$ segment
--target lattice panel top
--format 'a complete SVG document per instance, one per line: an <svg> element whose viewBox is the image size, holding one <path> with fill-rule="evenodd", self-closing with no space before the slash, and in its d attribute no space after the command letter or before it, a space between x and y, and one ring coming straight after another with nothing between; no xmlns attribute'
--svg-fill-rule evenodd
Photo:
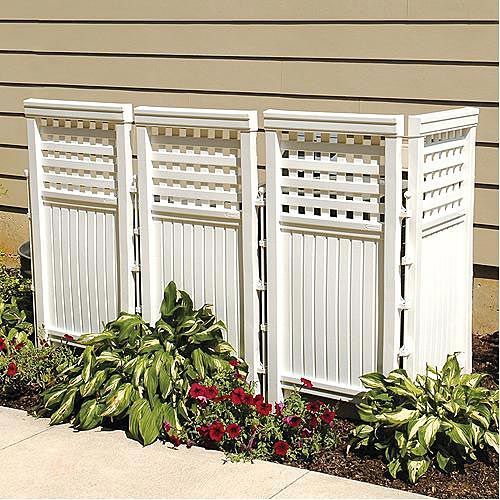
<svg viewBox="0 0 500 500"><path fill-rule="evenodd" d="M86 202L99 202L107 204L115 204L117 199L116 172L116 143L115 124L103 121L49 118L39 118L38 125L41 139L42 163L43 171L41 177L43 184L42 196L52 200L69 198Z"/></svg>
<svg viewBox="0 0 500 500"><path fill-rule="evenodd" d="M424 163L422 171L423 179L423 188L422 219L426 222L462 212L464 208L464 199L466 195L464 183L468 174L465 154L467 129L459 129L426 135L424 141Z"/></svg>
<svg viewBox="0 0 500 500"><path fill-rule="evenodd" d="M241 208L240 185L240 134L239 130L206 128L149 127L152 152L153 176L153 189L154 205L171 208L195 208L224 213L237 213Z"/></svg>
<svg viewBox="0 0 500 500"><path fill-rule="evenodd" d="M282 156L281 171L282 213L319 220L345 222L366 226L367 222L377 225L383 221L383 205L385 150L385 141L383 136L350 134L310 131L292 131L278 130L278 137Z"/></svg>

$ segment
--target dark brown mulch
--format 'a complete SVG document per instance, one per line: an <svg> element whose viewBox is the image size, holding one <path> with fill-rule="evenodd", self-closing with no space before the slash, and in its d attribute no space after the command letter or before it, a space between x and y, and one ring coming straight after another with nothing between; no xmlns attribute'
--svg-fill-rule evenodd
<svg viewBox="0 0 500 500"><path fill-rule="evenodd" d="M473 345L473 371L477 372L486 373L491 376L485 380L485 385L491 388L498 386L499 378L499 333L498 331L491 334L474 334L472 343Z"/></svg>
<svg viewBox="0 0 500 500"><path fill-rule="evenodd" d="M347 441L346 437L354 426L354 422L344 419L337 419L337 428L342 440L338 448L331 452L325 453L309 464L293 463L289 465L347 478L434 497L439 498L498 498L499 487L498 476L498 455L494 452L482 457L472 464L466 465L464 471L447 475L434 468L429 468L428 472L420 479L416 485L411 485L400 479L393 480L387 473L386 465L381 458L357 454L352 452L346 456Z"/></svg>
<svg viewBox="0 0 500 500"><path fill-rule="evenodd" d="M18 409L24 410L30 412L34 410L41 402L41 397L39 389L33 389L15 398L4 397L0 395L0 406L3 406Z"/></svg>

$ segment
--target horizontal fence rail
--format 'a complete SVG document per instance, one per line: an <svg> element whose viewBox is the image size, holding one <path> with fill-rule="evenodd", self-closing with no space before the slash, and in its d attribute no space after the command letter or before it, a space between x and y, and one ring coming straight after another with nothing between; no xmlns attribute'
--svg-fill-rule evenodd
<svg viewBox="0 0 500 500"><path fill-rule="evenodd" d="M349 399L362 389L359 378L365 372L388 371L402 365L413 375L424 370L426 361L438 365L450 352L461 351L463 366L471 368L472 221L474 174L474 146L478 109L466 108L408 117L409 139L404 139L404 116L269 110L263 114L266 139L266 184L258 188L256 144L257 112L249 111L151 107L101 103L27 99L25 103L29 143L29 184L37 335L55 339L98 331L121 311L138 312L149 322L156 322L165 285L172 280L192 295L196 307L212 303L217 316L226 323L228 340L249 365L249 376L274 401L306 377L314 382L310 393ZM132 133L137 141L137 170L135 183L131 147ZM408 163L408 179L403 181L403 161Z"/></svg>

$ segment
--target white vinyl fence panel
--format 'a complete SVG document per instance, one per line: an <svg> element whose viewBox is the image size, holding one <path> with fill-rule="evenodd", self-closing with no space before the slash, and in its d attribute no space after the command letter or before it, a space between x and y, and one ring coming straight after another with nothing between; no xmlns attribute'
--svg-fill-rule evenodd
<svg viewBox="0 0 500 500"><path fill-rule="evenodd" d="M33 259L37 328L44 330L48 337L60 337L67 333L77 338L82 333L101 330L103 324L115 318L120 310L133 311L135 303L133 278L132 207L130 191L132 176L130 142L132 107L127 105L27 99L25 103L25 113L27 117L30 167L29 173Z"/></svg>
<svg viewBox="0 0 500 500"><path fill-rule="evenodd" d="M259 330L257 284L258 271L257 252L257 214L256 210L257 188L256 138L257 122L256 112L139 107L134 110L138 136L138 178L139 182L142 288L142 302L143 316L149 321L155 321L159 316L159 309L164 287L171 280L192 295L196 308L208 303L214 306L217 317L223 320L227 326L229 343L248 361L252 379L258 368L258 336Z"/></svg>
<svg viewBox="0 0 500 500"><path fill-rule="evenodd" d="M471 314L472 308L472 260L474 172L474 158L475 136L479 112L477 108L462 108L453 110L409 117L409 181L407 198L408 214L406 237L406 293L409 299L404 342L410 353L404 365L413 374L425 372L426 363L439 367L449 353L460 352L462 365L469 371L472 367L471 352L472 328Z"/></svg>
<svg viewBox="0 0 500 500"><path fill-rule="evenodd" d="M399 306L401 301L399 267L401 195L401 137L403 133L403 116L397 116L291 112L270 110L264 112L266 135L267 157L268 357L269 397L273 399L281 399L281 389L300 382L300 377L311 379L316 390L343 395L352 395L360 391L359 377L366 372L397 367L399 342Z"/></svg>

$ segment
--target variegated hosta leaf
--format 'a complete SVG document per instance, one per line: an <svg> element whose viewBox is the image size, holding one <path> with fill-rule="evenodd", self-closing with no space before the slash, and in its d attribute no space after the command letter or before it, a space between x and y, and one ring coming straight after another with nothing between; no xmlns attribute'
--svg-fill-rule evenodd
<svg viewBox="0 0 500 500"><path fill-rule="evenodd" d="M99 389L106 379L108 371L106 370L98 370L95 374L90 380L80 387L80 392L83 398L94 394Z"/></svg>
<svg viewBox="0 0 500 500"><path fill-rule="evenodd" d="M486 431L484 434L484 439L487 444L496 450L497 454L498 453L500 452L499 445L499 435L498 431L496 432L490 431Z"/></svg>
<svg viewBox="0 0 500 500"><path fill-rule="evenodd" d="M70 416L73 410L75 398L77 392L77 388L73 388L68 390L58 410L53 413L50 420L50 425L53 425L61 423L67 420Z"/></svg>
<svg viewBox="0 0 500 500"><path fill-rule="evenodd" d="M119 415L129 406L131 398L132 390L132 385L129 383L125 383L118 388L114 393L110 395L106 401L104 408L101 414L102 417L111 417Z"/></svg>
<svg viewBox="0 0 500 500"><path fill-rule="evenodd" d="M85 348L85 349L82 355L83 364L82 375L83 382L87 382L90 378L95 361L94 349L92 345Z"/></svg>
<svg viewBox="0 0 500 500"><path fill-rule="evenodd" d="M45 408L52 408L61 402L67 390L65 387L58 387L52 390L45 393L44 398L44 404Z"/></svg>
<svg viewBox="0 0 500 500"><path fill-rule="evenodd" d="M421 444L427 449L431 447L441 426L441 420L437 417L431 416L426 419L426 422L422 425L418 431L418 439Z"/></svg>
<svg viewBox="0 0 500 500"><path fill-rule="evenodd" d="M388 412L383 414L383 418L390 424L395 425L401 425L409 422L414 416L418 415L417 410L413 410L405 408L401 408L401 409L395 412Z"/></svg>
<svg viewBox="0 0 500 500"><path fill-rule="evenodd" d="M365 388L386 390L385 377L379 373L375 372L373 373L369 373L364 375L359 378Z"/></svg>
<svg viewBox="0 0 500 500"><path fill-rule="evenodd" d="M426 472L430 464L430 460L421 458L423 459L416 459L408 461L407 466L408 475L411 482L414 483Z"/></svg>
<svg viewBox="0 0 500 500"><path fill-rule="evenodd" d="M94 428L98 426L102 421L101 412L103 405L98 403L97 400L91 400L84 401L77 416L78 423L77 428L81 430L86 430Z"/></svg>

